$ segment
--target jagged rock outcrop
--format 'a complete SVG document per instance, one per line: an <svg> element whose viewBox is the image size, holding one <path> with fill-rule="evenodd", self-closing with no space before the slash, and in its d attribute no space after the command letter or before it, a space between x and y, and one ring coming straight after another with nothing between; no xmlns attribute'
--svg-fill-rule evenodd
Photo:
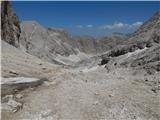
<svg viewBox="0 0 160 120"><path fill-rule="evenodd" d="M115 65L116 63L117 66L130 67L138 69L142 69L147 70L145 71L149 74L154 74L155 72L159 72L160 70L160 45L158 44L151 47L152 48L139 49L133 52L129 52L123 55L113 58L112 59L108 64L113 65Z"/></svg>
<svg viewBox="0 0 160 120"><path fill-rule="evenodd" d="M144 49L145 47L149 47L148 48L160 43L160 13L159 11L157 12L147 21L141 26L140 27L137 31L132 34L131 34L129 38L125 40L118 40L119 44L118 42L117 46L113 47L108 54L104 55L107 56L116 57L122 55L123 55L129 52L133 52L138 49ZM109 45L108 43L107 45Z"/></svg>
<svg viewBox="0 0 160 120"><path fill-rule="evenodd" d="M140 46L140 44L144 46L143 47L151 46L160 42L159 40L160 38L160 11L157 12L148 20L141 26L140 27L137 31L134 31L136 32L132 34L132 35L128 40L130 44L134 43L138 43Z"/></svg>
<svg viewBox="0 0 160 120"><path fill-rule="evenodd" d="M160 70L160 43L159 45L160 37L160 12L157 12L147 21L134 33L132 35L124 44L125 45L119 45L112 49L106 54L102 55L102 62L107 61L106 64L115 64L115 63L122 66L132 67L134 68L136 67L144 69L150 74ZM113 58L111 62L108 63L108 58L109 58L111 57Z"/></svg>
<svg viewBox="0 0 160 120"><path fill-rule="evenodd" d="M157 12L147 21L134 33L128 38L130 39L128 39L123 42L122 41L123 45L123 46L119 44L115 48L111 49L110 53L107 55L114 57L125 54L125 53L132 52L138 49L144 49L145 47L149 47L148 48L160 43L160 12Z"/></svg>
<svg viewBox="0 0 160 120"><path fill-rule="evenodd" d="M11 3L10 1L2 1L1 4L1 39L12 45L16 47L19 47L19 41L20 31L21 31L20 29L19 20L12 8Z"/></svg>
<svg viewBox="0 0 160 120"><path fill-rule="evenodd" d="M160 45L157 45L153 47L152 48L145 51L140 54L138 54L135 58L133 57L134 58L128 61L131 62L127 64L130 64L131 67L135 67L139 66L142 67L147 70L147 72L151 74L152 72L156 71L160 71ZM122 63L123 64L125 61Z"/></svg>

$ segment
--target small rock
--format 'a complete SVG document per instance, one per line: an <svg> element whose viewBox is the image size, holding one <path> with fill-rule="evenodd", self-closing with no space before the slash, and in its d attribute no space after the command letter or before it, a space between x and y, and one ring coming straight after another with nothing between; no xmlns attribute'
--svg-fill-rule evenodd
<svg viewBox="0 0 160 120"><path fill-rule="evenodd" d="M92 104L94 105L98 105L98 103L100 102L96 101Z"/></svg>
<svg viewBox="0 0 160 120"><path fill-rule="evenodd" d="M145 81L148 82L148 79L146 77Z"/></svg>
<svg viewBox="0 0 160 120"><path fill-rule="evenodd" d="M155 93L157 93L156 89L154 88L150 89Z"/></svg>
<svg viewBox="0 0 160 120"><path fill-rule="evenodd" d="M42 63L39 63L39 65L42 65Z"/></svg>
<svg viewBox="0 0 160 120"><path fill-rule="evenodd" d="M94 95L99 95L99 93L94 93Z"/></svg>
<svg viewBox="0 0 160 120"><path fill-rule="evenodd" d="M45 110L47 111L43 111L42 110L41 115L42 118L46 118L50 116L52 112L51 110Z"/></svg>
<svg viewBox="0 0 160 120"><path fill-rule="evenodd" d="M16 97L18 99L22 99L23 97L23 95L21 94L17 94Z"/></svg>
<svg viewBox="0 0 160 120"><path fill-rule="evenodd" d="M7 103L3 103L3 108L2 109L14 112L14 113L18 111L18 110L22 108L22 103L20 103L16 101L11 98L10 98Z"/></svg>
<svg viewBox="0 0 160 120"><path fill-rule="evenodd" d="M2 102L8 102L10 100L8 99L13 99L13 95L6 95L6 96L2 98Z"/></svg>
<svg viewBox="0 0 160 120"><path fill-rule="evenodd" d="M18 102L14 101L16 100L10 99L9 100L7 104L8 105L14 108L17 108L22 106L22 104Z"/></svg>
<svg viewBox="0 0 160 120"><path fill-rule="evenodd" d="M36 89L32 87L28 88L31 90L35 90Z"/></svg>
<svg viewBox="0 0 160 120"><path fill-rule="evenodd" d="M114 66L118 65L116 64L118 63L114 63Z"/></svg>
<svg viewBox="0 0 160 120"><path fill-rule="evenodd" d="M113 97L114 95L113 94L109 94L109 97Z"/></svg>
<svg viewBox="0 0 160 120"><path fill-rule="evenodd" d="M18 92L18 90L16 89L14 89L14 92Z"/></svg>
<svg viewBox="0 0 160 120"><path fill-rule="evenodd" d="M137 117L136 116L132 117L136 120Z"/></svg>
<svg viewBox="0 0 160 120"><path fill-rule="evenodd" d="M49 86L51 85L51 83L46 81L45 80L44 85Z"/></svg>
<svg viewBox="0 0 160 120"><path fill-rule="evenodd" d="M44 67L41 69L45 70L48 68Z"/></svg>
<svg viewBox="0 0 160 120"><path fill-rule="evenodd" d="M19 74L15 71L11 70L11 71L8 72L15 75L17 75Z"/></svg>
<svg viewBox="0 0 160 120"><path fill-rule="evenodd" d="M14 113L18 111L20 109L13 109L12 112Z"/></svg>

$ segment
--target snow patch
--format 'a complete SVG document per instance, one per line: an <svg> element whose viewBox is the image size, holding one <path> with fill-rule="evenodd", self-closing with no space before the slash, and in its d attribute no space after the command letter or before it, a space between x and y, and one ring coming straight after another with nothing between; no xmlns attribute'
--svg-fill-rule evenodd
<svg viewBox="0 0 160 120"><path fill-rule="evenodd" d="M91 68L86 68L80 71L84 72L88 72L96 70L99 66L95 66Z"/></svg>
<svg viewBox="0 0 160 120"><path fill-rule="evenodd" d="M2 78L1 80L1 84L8 84L6 83L11 84L24 83L29 83L38 81L40 79L34 78L20 77L16 77L14 78Z"/></svg>
<svg viewBox="0 0 160 120"><path fill-rule="evenodd" d="M62 56L58 54L56 58L55 59L60 62L64 64L70 64L78 62L87 58L89 58L89 56L88 56L84 53L80 52L77 54L73 54L66 57L67 56Z"/></svg>
<svg viewBox="0 0 160 120"><path fill-rule="evenodd" d="M128 58L132 56L133 55L135 55L144 51L148 49L146 46L144 49L139 49L133 52L129 52L126 54L120 57L124 58L123 59L123 60Z"/></svg>

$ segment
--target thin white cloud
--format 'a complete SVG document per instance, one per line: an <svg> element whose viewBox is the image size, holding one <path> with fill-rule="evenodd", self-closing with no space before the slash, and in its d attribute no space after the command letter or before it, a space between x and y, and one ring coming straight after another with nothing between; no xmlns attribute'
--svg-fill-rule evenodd
<svg viewBox="0 0 160 120"><path fill-rule="evenodd" d="M134 27L138 27L142 25L143 23L138 21L138 22L133 23L132 26Z"/></svg>
<svg viewBox="0 0 160 120"><path fill-rule="evenodd" d="M98 27L100 29L120 29L124 28L127 29L136 28L140 26L141 24L142 26L142 22L136 22L132 24L128 24L120 22L116 22L113 24L109 24Z"/></svg>
<svg viewBox="0 0 160 120"><path fill-rule="evenodd" d="M75 27L79 28L83 28L83 25L78 25Z"/></svg>
<svg viewBox="0 0 160 120"><path fill-rule="evenodd" d="M98 27L101 29L116 29L123 28L127 26L128 26L128 25L121 22L116 22L113 24L109 24Z"/></svg>
<svg viewBox="0 0 160 120"><path fill-rule="evenodd" d="M86 27L90 28L94 26L92 25L86 25Z"/></svg>
<svg viewBox="0 0 160 120"><path fill-rule="evenodd" d="M94 26L90 24L88 25L77 25L74 27L79 28L92 28Z"/></svg>
<svg viewBox="0 0 160 120"><path fill-rule="evenodd" d="M137 28L143 24L142 22L138 21L137 22L130 24L125 23L121 22L116 22L112 24L108 24L104 25L98 27L98 29L103 29L101 30L106 29L110 29L108 30L115 29L133 29ZM88 25L77 25L74 27L79 28L91 28L94 26L90 24Z"/></svg>

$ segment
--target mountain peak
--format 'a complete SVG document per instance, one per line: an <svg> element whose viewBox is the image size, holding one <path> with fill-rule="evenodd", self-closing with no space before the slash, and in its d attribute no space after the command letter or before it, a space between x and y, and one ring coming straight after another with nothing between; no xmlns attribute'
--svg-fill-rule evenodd
<svg viewBox="0 0 160 120"><path fill-rule="evenodd" d="M160 11L157 11L153 16L149 18L150 19L145 22L144 23L144 24L140 26L138 30L133 34L136 35L150 31L152 30L150 29L154 29L156 27L160 20Z"/></svg>

